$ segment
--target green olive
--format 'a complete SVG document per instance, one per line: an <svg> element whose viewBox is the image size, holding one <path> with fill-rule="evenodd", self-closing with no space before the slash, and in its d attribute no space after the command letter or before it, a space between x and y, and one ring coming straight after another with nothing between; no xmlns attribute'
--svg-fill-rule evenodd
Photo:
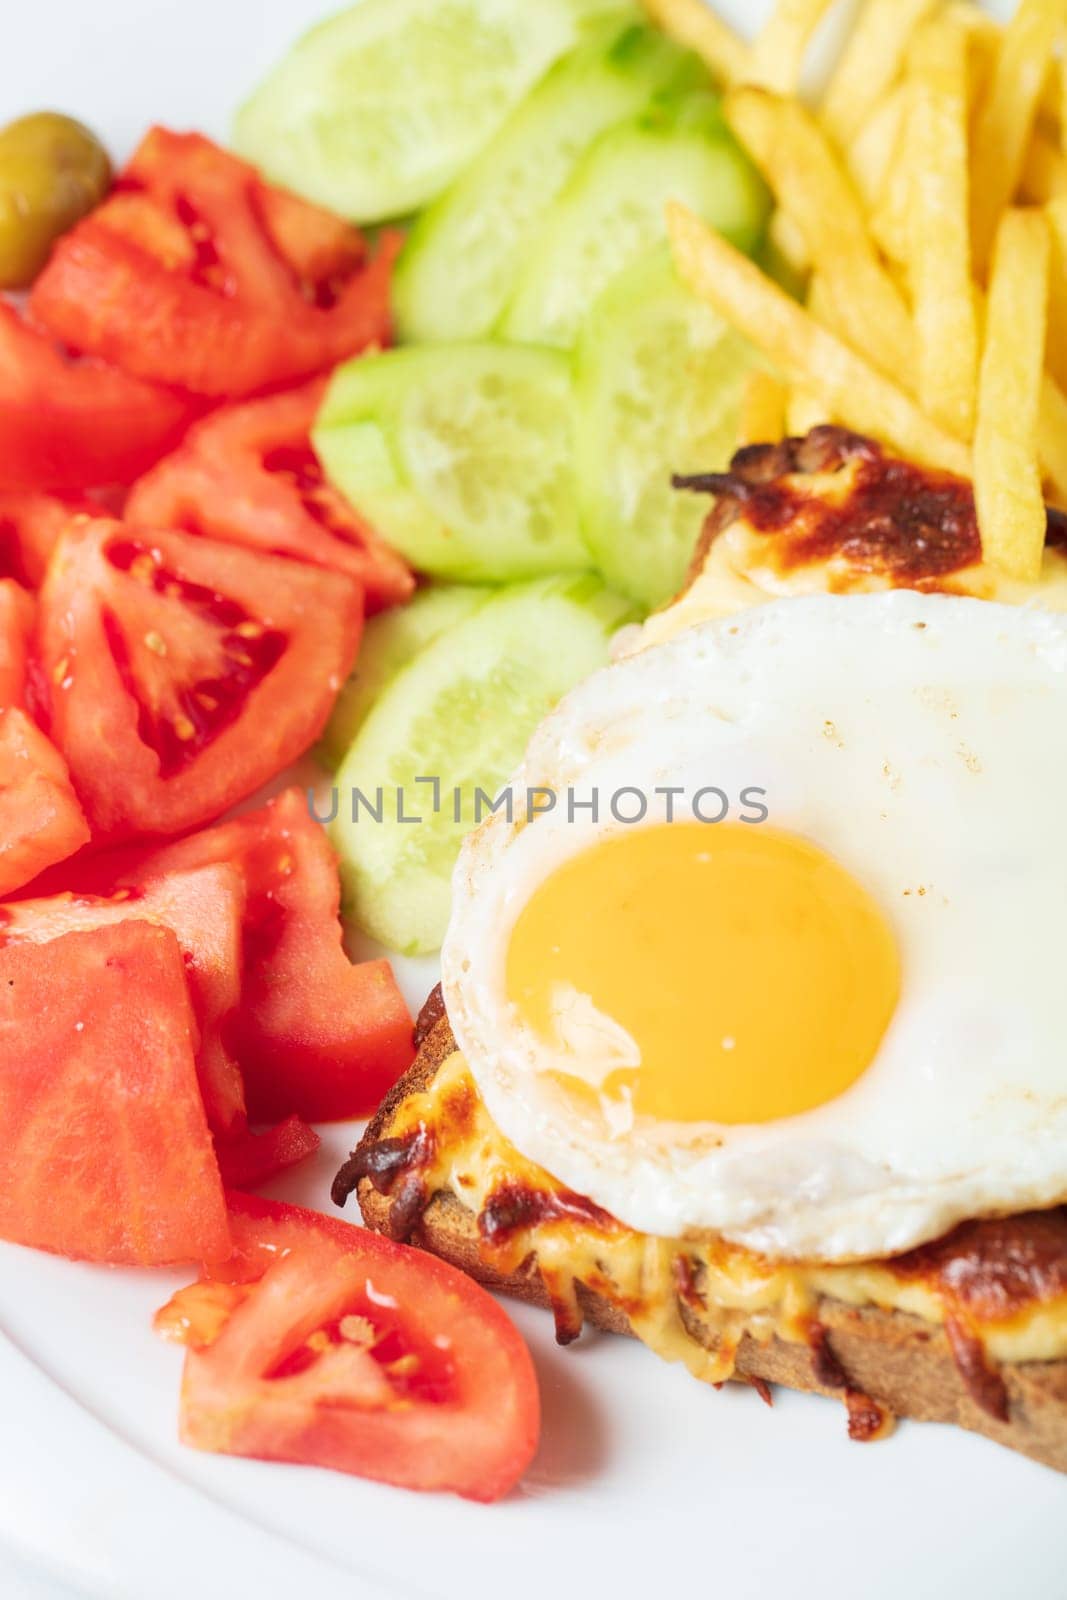
<svg viewBox="0 0 1067 1600"><path fill-rule="evenodd" d="M0 130L0 288L17 289L28 286L44 264L53 242L98 203L110 185L111 171L108 155L93 133L77 121L58 113L40 112L21 117Z"/></svg>

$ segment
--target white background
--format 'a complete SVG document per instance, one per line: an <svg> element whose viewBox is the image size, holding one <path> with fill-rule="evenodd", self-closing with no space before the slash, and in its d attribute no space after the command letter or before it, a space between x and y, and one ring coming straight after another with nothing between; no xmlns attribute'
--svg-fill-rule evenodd
<svg viewBox="0 0 1067 1600"><path fill-rule="evenodd" d="M953 1429L904 1425L886 1445L849 1445L843 1407L783 1393L769 1412L750 1390L711 1391L626 1341L590 1338L565 1353L555 1348L546 1317L521 1308L514 1313L535 1352L545 1401L544 1447L522 1490L502 1505L483 1509L444 1497L416 1497L336 1475L203 1456L180 1449L175 1440L180 1353L153 1340L148 1321L183 1275L107 1271L0 1246L0 1593L6 1596L83 1594L149 1600L308 1595L491 1597L717 1595L749 1600L779 1592L793 1600L895 1600L956 1595L1061 1600L1067 1592L1067 1480ZM7 0L0 45L0 119L47 105L87 118L122 157L151 120L225 136L231 109L293 36L321 14L319 0ZM276 1191L320 1206L353 1130L332 1129L315 1166ZM737 0L721 7L750 28L766 7ZM426 971L408 974L413 992L426 987Z"/></svg>

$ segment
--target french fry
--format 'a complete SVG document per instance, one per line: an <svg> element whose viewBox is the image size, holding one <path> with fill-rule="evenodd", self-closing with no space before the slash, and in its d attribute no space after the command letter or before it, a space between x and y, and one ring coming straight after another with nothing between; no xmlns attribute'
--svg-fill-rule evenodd
<svg viewBox="0 0 1067 1600"><path fill-rule="evenodd" d="M829 134L843 151L847 151L899 75L913 30L934 8L938 0L867 0L849 36L825 91L819 117Z"/></svg>
<svg viewBox="0 0 1067 1600"><path fill-rule="evenodd" d="M912 188L913 162L911 146L913 85L906 81L903 87L904 107L899 120L882 190L868 215L867 224L871 236L888 261L907 272L910 253L910 211Z"/></svg>
<svg viewBox="0 0 1067 1600"><path fill-rule="evenodd" d="M678 202L667 206L668 229L677 269L684 282L756 346L792 386L817 393L827 414L856 430L880 438L909 459L961 475L969 474L970 456L966 446L928 421L906 395L828 331L761 273L760 269Z"/></svg>
<svg viewBox="0 0 1067 1600"><path fill-rule="evenodd" d="M1067 387L1067 198L1059 198L1048 205L1047 212L1052 242L1052 251L1050 273L1049 322L1047 349L1047 365L1052 376L1061 387Z"/></svg>
<svg viewBox="0 0 1067 1600"><path fill-rule="evenodd" d="M830 415L824 402L809 389L794 388L789 393L786 415L786 425L790 436L802 437L814 427L835 420Z"/></svg>
<svg viewBox="0 0 1067 1600"><path fill-rule="evenodd" d="M1064 97L1067 92L1067 56L1061 55L1051 61L1043 83L1037 106L1037 118L1039 125L1044 125L1054 139L1063 125Z"/></svg>
<svg viewBox="0 0 1067 1600"><path fill-rule="evenodd" d="M825 328L841 337L846 337L836 302L825 277L815 272L810 281L805 303L810 314Z"/></svg>
<svg viewBox="0 0 1067 1600"><path fill-rule="evenodd" d="M777 0L774 11L757 36L752 46L747 81L782 93L794 93L799 85L807 47L814 31L834 0Z"/></svg>
<svg viewBox="0 0 1067 1600"><path fill-rule="evenodd" d="M942 12L943 18L962 30L967 38L972 67L977 67L978 85L983 91L992 72L996 56L1003 38L1004 26L971 0L951 0Z"/></svg>
<svg viewBox="0 0 1067 1600"><path fill-rule="evenodd" d="M742 392L738 433L738 445L766 442L776 442L782 438L785 428L786 406L788 397L786 388L774 374L762 368L757 368L748 374Z"/></svg>
<svg viewBox="0 0 1067 1600"><path fill-rule="evenodd" d="M819 125L800 103L751 86L739 86L728 93L723 107L730 126L765 174L784 212L795 222L801 232L814 265L838 311L849 343L904 387L912 381L915 364L913 330L904 300L880 263L867 232L862 206L844 169Z"/></svg>
<svg viewBox="0 0 1067 1600"><path fill-rule="evenodd" d="M959 30L966 38L969 88L970 125L972 133L978 107L983 104L988 93L1005 28L970 0L952 0L944 10L943 19Z"/></svg>
<svg viewBox="0 0 1067 1600"><path fill-rule="evenodd" d="M1067 157L1052 138L1042 130L1036 129L1030 139L1024 159L1019 188L1020 196L1029 202L1043 204L1059 196L1067 194Z"/></svg>
<svg viewBox="0 0 1067 1600"><path fill-rule="evenodd" d="M811 272L811 256L803 233L792 216L779 206L773 213L768 228L767 238L775 253L781 258L792 277L802 283Z"/></svg>
<svg viewBox="0 0 1067 1600"><path fill-rule="evenodd" d="M1046 514L1037 447L1047 317L1050 241L1047 223L1041 212L1007 209L1001 219L994 242L979 384L974 449L975 500L984 558L1021 580L1035 580L1040 572L1046 529Z"/></svg>
<svg viewBox="0 0 1067 1600"><path fill-rule="evenodd" d="M1049 498L1058 506L1067 510L1067 395L1047 372L1041 383L1040 408L1037 430L1037 453L1044 476Z"/></svg>
<svg viewBox="0 0 1067 1600"><path fill-rule="evenodd" d="M1004 26L973 0L950 0L943 10L943 18L964 29L970 39L984 48L988 47L991 52L997 48L1004 31Z"/></svg>
<svg viewBox="0 0 1067 1600"><path fill-rule="evenodd" d="M918 373L918 397L923 410L941 427L967 441L973 433L978 359L978 334L971 280L968 186L968 111L966 39L960 30L948 22L937 20L923 24L916 32L908 58L912 92L908 151L913 164L909 218L909 280L912 293Z"/></svg>
<svg viewBox="0 0 1067 1600"><path fill-rule="evenodd" d="M812 274L804 303L809 313L820 326L847 346L850 342L847 320L840 309L839 302L831 293L825 279L817 274ZM813 404L821 408L821 420L826 420L825 406L809 393L805 395L794 391L797 406L803 411L806 399L809 407ZM790 421L790 431L794 431Z"/></svg>
<svg viewBox="0 0 1067 1600"><path fill-rule="evenodd" d="M859 128L843 151L853 181L868 212L874 209L886 186L891 164L900 139L910 97L909 86L904 82L895 86L874 108L864 124Z"/></svg>
<svg viewBox="0 0 1067 1600"><path fill-rule="evenodd" d="M706 64L714 77L727 84L740 80L746 73L749 61L749 48L718 15L700 0L642 0L645 12L652 23L679 43L695 52Z"/></svg>
<svg viewBox="0 0 1067 1600"><path fill-rule="evenodd" d="M973 137L971 199L972 245L975 267L980 277L985 276L1000 215L1018 188L1027 146L1035 120L1038 103L1059 31L1067 20L1067 0L1022 0L1005 33L996 54L992 77L979 110Z"/></svg>
<svg viewBox="0 0 1067 1600"><path fill-rule="evenodd" d="M1042 376L1036 438L1036 450L1045 481L1047 497L1067 510L1067 394L1047 370ZM975 287L974 298L980 345L984 343L984 333L988 299L980 288ZM1051 291L1056 252L1054 236L1050 258L1050 299L1049 322L1046 337L1046 362L1053 329L1051 319Z"/></svg>

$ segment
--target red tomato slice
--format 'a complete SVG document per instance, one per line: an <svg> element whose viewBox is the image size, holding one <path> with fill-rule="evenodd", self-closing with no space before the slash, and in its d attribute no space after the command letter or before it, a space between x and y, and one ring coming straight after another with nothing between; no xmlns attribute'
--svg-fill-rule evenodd
<svg viewBox="0 0 1067 1600"><path fill-rule="evenodd" d="M0 579L0 708L22 703L25 691L28 643L33 626L35 609L32 599L17 583L9 579Z"/></svg>
<svg viewBox="0 0 1067 1600"><path fill-rule="evenodd" d="M190 400L96 361L70 361L48 338L25 323L12 306L0 301L0 491L76 490L131 481L177 445L196 410Z"/></svg>
<svg viewBox="0 0 1067 1600"><path fill-rule="evenodd" d="M231 1252L225 1201L195 1073L196 1027L188 997L183 956L173 932L143 922L131 922L87 932L74 932L44 944L9 944L0 953L0 1238L79 1258L146 1265L191 1259L225 1257Z"/></svg>
<svg viewBox="0 0 1067 1600"><path fill-rule="evenodd" d="M335 857L322 826L311 817L303 793L290 789L264 808L150 853L123 873L126 882L149 881L153 875L225 860L241 865L247 886L242 1005L235 1033L251 1120L271 1123L294 1112L310 1121L337 1120L368 1113L412 1061L412 1020L387 960L352 964L344 951L339 916L340 890Z"/></svg>
<svg viewBox="0 0 1067 1600"><path fill-rule="evenodd" d="M355 230L296 197L272 190L254 169L197 134L179 135L156 127L147 135L107 200L60 240L33 288L32 315L70 347L114 362L125 371L202 395L238 397L300 381L371 344L385 344L389 334L389 280L398 242L387 235L369 267L362 239Z"/></svg>
<svg viewBox="0 0 1067 1600"><path fill-rule="evenodd" d="M111 898L67 893L0 906L0 943L44 943L68 933L137 920L168 927L175 933L185 960L189 990L200 1035L197 1070L208 1123L213 1132L227 1138L245 1130L244 1094L240 1069L226 1039L240 1002L241 931L245 899L244 878L232 865L218 864L192 871L163 875L143 889L127 887Z"/></svg>
<svg viewBox="0 0 1067 1600"><path fill-rule="evenodd" d="M217 412L193 430L179 450L161 462L133 488L123 513L129 522L158 527L173 527L286 555L351 574L363 584L368 613L408 599L414 590L414 577L402 558L392 551L325 480L308 438L324 387L316 384Z"/></svg>
<svg viewBox="0 0 1067 1600"><path fill-rule="evenodd" d="M286 190L261 182L257 189L257 202L260 218L275 249L296 275L305 296L324 306L335 303L351 275L366 265L367 251L366 242L356 228L342 218Z"/></svg>
<svg viewBox="0 0 1067 1600"><path fill-rule="evenodd" d="M60 536L75 516L99 515L99 508L85 498L73 496L63 497L41 493L0 493L0 579L12 579L27 589L37 589L43 580L51 553Z"/></svg>
<svg viewBox="0 0 1067 1600"><path fill-rule="evenodd" d="M49 697L48 720L98 838L172 834L199 825L261 786L308 748L320 733L354 658L361 628L362 604L358 585L344 576L181 533L137 530L102 518L64 534L39 597L38 652Z"/></svg>
<svg viewBox="0 0 1067 1600"><path fill-rule="evenodd" d="M219 1145L218 1156L223 1179L227 1186L237 1189L255 1188L292 1166L306 1159L317 1151L321 1142L318 1135L298 1116L294 1115L262 1133L254 1134L246 1128L234 1142Z"/></svg>
<svg viewBox="0 0 1067 1600"><path fill-rule="evenodd" d="M216 1452L321 1466L410 1488L452 1492L480 1501L498 1500L515 1485L535 1454L541 1422L537 1381L529 1352L504 1310L473 1280L429 1255L301 1208L230 1195L235 1260L211 1275L219 1279L181 1292L157 1320L157 1329L188 1344L182 1389L180 1435L186 1444Z"/></svg>
<svg viewBox="0 0 1067 1600"><path fill-rule="evenodd" d="M49 867L70 857L90 839L89 828L71 783L63 757L24 711L10 706L0 712L0 897L14 893Z"/></svg>

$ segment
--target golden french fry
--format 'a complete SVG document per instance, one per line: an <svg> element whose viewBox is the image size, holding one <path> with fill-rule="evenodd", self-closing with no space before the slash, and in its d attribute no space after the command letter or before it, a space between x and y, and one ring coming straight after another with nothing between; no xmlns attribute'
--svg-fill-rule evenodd
<svg viewBox="0 0 1067 1600"><path fill-rule="evenodd" d="M756 87L742 85L728 93L723 106L730 126L765 174L782 208L801 231L815 268L838 310L842 331L854 348L905 387L914 381L915 355L912 326L904 300L881 264L868 235L861 203L844 169L819 125L799 102Z"/></svg>
<svg viewBox="0 0 1067 1600"><path fill-rule="evenodd" d="M966 40L958 27L937 19L918 28L908 56L912 91L908 151L913 164L909 214L909 280L912 293L918 372L918 396L923 410L940 426L966 440L973 432L978 361L978 335L971 279L968 185L968 110Z"/></svg>
<svg viewBox="0 0 1067 1600"><path fill-rule="evenodd" d="M1061 55L1053 58L1046 73L1038 99L1036 115L1039 124L1043 124L1053 138L1063 124L1064 96L1067 91L1067 57Z"/></svg>
<svg viewBox="0 0 1067 1600"><path fill-rule="evenodd" d="M1058 198L1048 205L1047 212L1052 241L1052 252L1050 274L1049 321L1046 361L1051 375L1060 386L1067 387L1067 198Z"/></svg>
<svg viewBox="0 0 1067 1600"><path fill-rule="evenodd" d="M822 326L841 337L845 336L836 302L825 277L815 272L809 283L806 299L806 305L809 312Z"/></svg>
<svg viewBox="0 0 1067 1600"><path fill-rule="evenodd" d="M766 442L775 442L782 438L785 428L787 390L781 381L772 373L762 368L756 368L748 374L742 391L738 435L738 445Z"/></svg>
<svg viewBox="0 0 1067 1600"><path fill-rule="evenodd" d="M996 55L1004 34L1004 26L971 0L951 0L942 12L943 18L961 29L967 38L972 67L976 67L979 87L983 88L992 71Z"/></svg>
<svg viewBox="0 0 1067 1600"><path fill-rule="evenodd" d="M806 49L814 31L834 0L777 0L774 11L757 36L752 46L747 81L781 92L795 92L800 82Z"/></svg>
<svg viewBox="0 0 1067 1600"><path fill-rule="evenodd" d="M892 161L900 139L909 100L908 84L900 83L895 86L875 107L843 151L853 181L867 210L873 210L885 189Z"/></svg>
<svg viewBox="0 0 1067 1600"><path fill-rule="evenodd" d="M789 435L800 437L806 434L814 427L836 420L830 414L824 402L809 389L794 388L789 393L786 415L786 424Z"/></svg>
<svg viewBox="0 0 1067 1600"><path fill-rule="evenodd" d="M1046 515L1038 453L1038 427L1041 404L1047 313L1050 242L1048 226L1041 212L1010 209L1005 212L995 234L979 382L974 448L975 499L984 558L1018 579L1033 580L1039 575L1046 532Z"/></svg>
<svg viewBox="0 0 1067 1600"><path fill-rule="evenodd" d="M725 83L731 83L743 77L748 67L749 49L725 22L701 0L642 0L643 7L650 21L671 37L700 56L714 76Z"/></svg>
<svg viewBox="0 0 1067 1600"><path fill-rule="evenodd" d="M952 0L944 10L942 18L961 31L966 39L969 86L969 99L972 132L977 109L984 101L991 83L1005 28L970 0Z"/></svg>
<svg viewBox="0 0 1067 1600"><path fill-rule="evenodd" d="M1050 497L1058 506L1067 507L1067 395L1047 372L1043 377L1040 396L1040 410L1037 429L1037 452Z"/></svg>
<svg viewBox="0 0 1067 1600"><path fill-rule="evenodd" d="M1059 196L1067 194L1067 157L1052 138L1038 128L1031 136L1024 158L1019 188L1021 198L1036 204L1043 204Z"/></svg>
<svg viewBox="0 0 1067 1600"><path fill-rule="evenodd" d="M979 109L973 137L971 199L973 256L977 272L983 277L988 267L992 245L1002 210L1009 204L1019 184L1026 148L1034 123L1038 102L1057 38L1067 18L1067 0L1021 0L1016 13L1004 33L995 57L991 79Z"/></svg>
<svg viewBox="0 0 1067 1600"><path fill-rule="evenodd" d="M973 0L949 0L942 13L945 19L964 29L970 38L984 48L995 49L1004 33L1004 26Z"/></svg>
<svg viewBox="0 0 1067 1600"><path fill-rule="evenodd" d="M803 233L792 216L779 206L772 215L768 229L767 238L774 251L781 259L794 279L803 281L811 271L811 256Z"/></svg>
<svg viewBox="0 0 1067 1600"><path fill-rule="evenodd" d="M937 0L867 0L849 36L825 91L820 113L822 123L841 149L846 151L895 81L901 69L913 30L935 7Z"/></svg>
<svg viewBox="0 0 1067 1600"><path fill-rule="evenodd" d="M1036 439L1037 454L1044 477L1047 495L1054 503L1067 507L1067 393L1047 370L1042 376ZM976 287L974 293L975 309L979 327L979 344L983 344L988 301L982 290ZM1050 318L1046 336L1046 363L1048 359L1050 337L1053 331L1051 323L1051 288L1056 255L1054 228L1050 228L1053 238L1050 259Z"/></svg>
<svg viewBox="0 0 1067 1600"><path fill-rule="evenodd" d="M870 209L867 225L872 238L889 262L907 270L910 256L910 213L913 165L911 145L913 85L906 81L902 87L903 105L881 192Z"/></svg>
<svg viewBox="0 0 1067 1600"><path fill-rule="evenodd" d="M760 349L791 385L817 393L826 414L861 432L873 435L915 461L962 475L969 473L970 459L968 448L925 418L908 396L819 324L762 273L756 266L681 204L672 201L667 208L668 227L676 266L684 282Z"/></svg>

